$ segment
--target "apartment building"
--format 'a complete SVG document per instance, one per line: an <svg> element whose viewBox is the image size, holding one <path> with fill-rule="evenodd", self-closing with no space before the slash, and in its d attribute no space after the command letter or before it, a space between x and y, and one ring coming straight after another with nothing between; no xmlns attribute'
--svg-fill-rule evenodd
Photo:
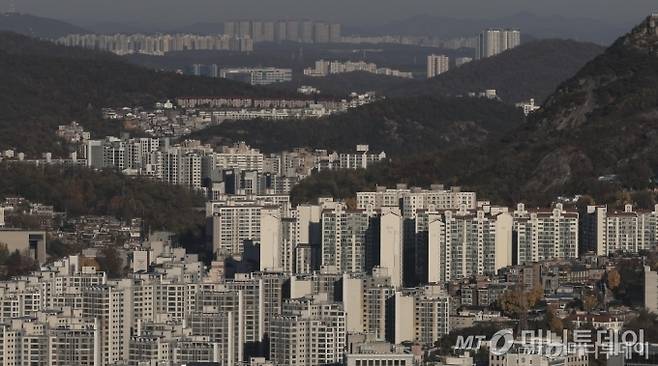
<svg viewBox="0 0 658 366"><path fill-rule="evenodd" d="M332 208L323 209L321 220L322 228L322 247L321 267L324 271L341 272L365 272L375 264L375 256L377 237L374 221L375 212L369 212L361 210L350 210L342 203Z"/></svg>
<svg viewBox="0 0 658 366"><path fill-rule="evenodd" d="M433 78L448 71L449 69L449 63L450 61L448 57L444 55L438 55L432 54L427 56L427 78Z"/></svg>
<svg viewBox="0 0 658 366"><path fill-rule="evenodd" d="M556 203L552 209L545 210L541 209L527 209L524 204L518 204L513 214L514 245L516 246L516 263L523 264L556 259L578 258L579 228L579 213L575 210L565 210L562 204Z"/></svg>
<svg viewBox="0 0 658 366"><path fill-rule="evenodd" d="M436 210L454 210L463 207L467 209L475 209L478 205L476 192L471 192L461 191L460 187L453 187L449 189L445 189L442 185L433 185L429 190L417 188L407 188L406 185L398 185L398 187L391 189L384 187L377 187L376 191L372 192L357 192L357 208L361 209L365 209L369 206L375 209L383 207L399 207L403 210L404 218L413 218L416 210L432 208Z"/></svg>
<svg viewBox="0 0 658 366"><path fill-rule="evenodd" d="M476 49L476 59L481 59L491 57L499 54L505 51L518 47L521 43L521 34L519 30L509 29L487 29L480 34L478 40L478 46Z"/></svg>
<svg viewBox="0 0 658 366"><path fill-rule="evenodd" d="M266 85L283 82L288 82L292 80L292 69L277 68L271 67L264 68L231 68L221 69L219 72L219 77L247 83L253 85Z"/></svg>
<svg viewBox="0 0 658 366"><path fill-rule="evenodd" d="M101 365L110 365L127 361L129 357L129 343L131 334L132 318L132 293L130 280L120 280L109 282L105 285L85 287L82 291L82 316L86 318L97 319L100 338L99 344L101 357Z"/></svg>
<svg viewBox="0 0 658 366"><path fill-rule="evenodd" d="M612 210L605 206L588 206L586 213L581 221L584 249L594 251L597 255L606 256L617 252L634 253L643 250L649 250L655 248L658 241L658 206L651 211L634 209L632 205L625 205L623 211Z"/></svg>
<svg viewBox="0 0 658 366"><path fill-rule="evenodd" d="M428 236L428 282L435 283L477 275L496 273L499 269L512 264L512 236L513 220L510 214L501 210L486 208L475 210L467 210L463 208L455 211L450 210L444 211L440 214L428 212L429 231Z"/></svg>
<svg viewBox="0 0 658 366"><path fill-rule="evenodd" d="M327 301L320 296L312 298L295 299L284 302L281 315L275 316L272 321L270 349L270 360L277 365L330 365L342 362L346 343L345 314L342 304Z"/></svg>
<svg viewBox="0 0 658 366"><path fill-rule="evenodd" d="M18 317L0 324L0 342L3 346L0 352L0 365L68 365L95 366L101 364L100 350L97 346L100 337L98 323L89 319L83 319L80 309L65 308L61 311L50 311L37 314L33 317Z"/></svg>

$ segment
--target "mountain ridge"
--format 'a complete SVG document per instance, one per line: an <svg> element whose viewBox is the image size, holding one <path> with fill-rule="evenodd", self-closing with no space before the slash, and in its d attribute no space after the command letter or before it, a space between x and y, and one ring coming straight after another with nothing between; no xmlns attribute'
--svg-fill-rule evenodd
<svg viewBox="0 0 658 366"><path fill-rule="evenodd" d="M95 136L117 133L120 127L102 120L100 116L100 107L150 105L158 100L171 99L181 95L281 96L290 94L285 92L268 90L229 80L184 76L168 72L160 72L133 65L112 54L77 48L70 48L8 32L0 32L0 148L14 148L31 155L44 152L63 153L62 146L53 135L58 126L76 120Z"/></svg>
<svg viewBox="0 0 658 366"><path fill-rule="evenodd" d="M539 40L525 44L492 57L474 61L452 69L434 78L418 82L410 82L395 89L387 90L386 94L392 96L465 94L469 92L477 92L489 89L496 89L499 96L505 101L514 103L533 98L540 103L559 86L562 81L571 76L589 61L604 51L603 47L590 43L554 39L556 40Z"/></svg>
<svg viewBox="0 0 658 366"><path fill-rule="evenodd" d="M92 33L85 29L66 22L54 19L41 17L29 14L15 13L0 13L0 31L7 31L21 34L37 38L48 39L55 39L70 34Z"/></svg>

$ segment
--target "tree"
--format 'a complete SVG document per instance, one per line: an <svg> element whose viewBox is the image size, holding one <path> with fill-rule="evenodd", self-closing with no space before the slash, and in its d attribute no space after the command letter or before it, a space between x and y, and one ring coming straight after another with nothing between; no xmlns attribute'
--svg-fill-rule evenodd
<svg viewBox="0 0 658 366"><path fill-rule="evenodd" d="M582 302L583 306L583 310L589 312L591 311L598 306L598 300L597 296L591 293L587 293L583 298Z"/></svg>
<svg viewBox="0 0 658 366"><path fill-rule="evenodd" d="M0 242L0 265L5 265L7 262L9 255L9 253L8 248L6 243Z"/></svg>
<svg viewBox="0 0 658 366"><path fill-rule="evenodd" d="M9 278L22 275L27 274L34 270L38 268L37 264L32 258L21 255L18 251L15 251L9 255L6 261L6 277Z"/></svg>
<svg viewBox="0 0 658 366"><path fill-rule="evenodd" d="M529 310L536 305L543 296L543 288L538 285L529 291L525 291L522 286L519 285L504 292L502 296L498 300L500 308L505 312L520 319L519 327L524 330L527 326L527 315Z"/></svg>
<svg viewBox="0 0 658 366"><path fill-rule="evenodd" d="M562 319L557 316L557 309L555 305L549 305L546 310L546 318L545 318L547 326L552 332L556 333L560 333L564 330L564 325Z"/></svg>
<svg viewBox="0 0 658 366"><path fill-rule="evenodd" d="M101 251L101 256L97 258L102 270L105 271L110 278L119 278L123 273L123 262L121 258L119 253L114 246L106 246Z"/></svg>
<svg viewBox="0 0 658 366"><path fill-rule="evenodd" d="M613 268L606 273L606 283L608 287L612 290L614 290L618 288L621 282L621 277L619 273L616 269Z"/></svg>

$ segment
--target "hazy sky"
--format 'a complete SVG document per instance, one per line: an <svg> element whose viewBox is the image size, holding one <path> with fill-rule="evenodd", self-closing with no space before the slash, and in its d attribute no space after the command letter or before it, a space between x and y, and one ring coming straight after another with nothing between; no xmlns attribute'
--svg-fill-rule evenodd
<svg viewBox="0 0 658 366"><path fill-rule="evenodd" d="M0 5L4 11L11 1L16 2L16 9L20 12L79 22L142 22L146 24L175 25L206 21L220 21L231 18L262 18L303 17L343 22L349 24L361 23L376 24L420 14L427 14L466 18L487 18L503 16L525 11L541 14L592 18L618 24L638 21L652 11L658 11L658 1L654 0L239 0L0 0Z"/></svg>

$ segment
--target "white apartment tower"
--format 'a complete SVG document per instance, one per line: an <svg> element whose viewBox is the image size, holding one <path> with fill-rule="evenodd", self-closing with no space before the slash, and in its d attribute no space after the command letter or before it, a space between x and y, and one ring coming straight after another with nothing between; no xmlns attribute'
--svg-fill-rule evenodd
<svg viewBox="0 0 658 366"><path fill-rule="evenodd" d="M508 50L516 47L520 45L521 39L520 31L511 29L487 29L480 34L479 37L478 47L476 49L476 59L481 59L494 56Z"/></svg>
<svg viewBox="0 0 658 366"><path fill-rule="evenodd" d="M404 237L403 232L403 228L404 218L398 208L382 208L380 219L380 245L379 249L380 267L386 268L387 272L391 279L391 284L396 287L401 287L403 284L403 241Z"/></svg>
<svg viewBox="0 0 658 366"><path fill-rule="evenodd" d="M322 259L321 266L323 270L334 272L366 272L373 264L373 258L368 258L374 249L375 239L371 220L375 213L362 210L348 210L345 205L341 203L332 208L325 209L322 213Z"/></svg>
<svg viewBox="0 0 658 366"><path fill-rule="evenodd" d="M260 271L271 270L282 270L282 251L283 239L281 215L279 208L261 208L260 225Z"/></svg>
<svg viewBox="0 0 658 366"><path fill-rule="evenodd" d="M562 204L558 203L550 210L527 210L524 204L517 204L517 210L513 212L514 220L515 243L517 248L517 264L524 264L555 259L569 259L578 257L578 239L579 217L577 210L569 211L564 209Z"/></svg>
<svg viewBox="0 0 658 366"><path fill-rule="evenodd" d="M444 55L436 55L432 54L427 57L427 78L433 78L439 75L448 71L449 69L449 58Z"/></svg>
<svg viewBox="0 0 658 366"><path fill-rule="evenodd" d="M320 296L314 298L289 299L283 305L282 313L272 318L270 345L270 360L276 365L298 366L315 365L322 366L342 363L346 342L345 313L341 304L327 301Z"/></svg>
<svg viewBox="0 0 658 366"><path fill-rule="evenodd" d="M494 274L501 268L512 264L512 229L513 223L512 216L506 212L487 212L482 209L475 211L462 209L455 211L443 211L440 215L429 213L428 236L428 282L435 283L469 277L475 275Z"/></svg>
<svg viewBox="0 0 658 366"><path fill-rule="evenodd" d="M598 256L606 256L620 251L628 253L636 253L642 250L649 250L655 248L658 242L658 204L653 211L643 210L636 210L630 205L626 205L623 211L616 211L610 210L605 206L587 206L587 218L590 223L589 228L590 244Z"/></svg>
<svg viewBox="0 0 658 366"><path fill-rule="evenodd" d="M101 355L100 366L107 366L127 361L129 356L129 345L132 322L132 285L131 280L119 280L105 285L85 287L82 292L83 304L82 315L86 318L96 319L99 325L100 338L98 341Z"/></svg>

